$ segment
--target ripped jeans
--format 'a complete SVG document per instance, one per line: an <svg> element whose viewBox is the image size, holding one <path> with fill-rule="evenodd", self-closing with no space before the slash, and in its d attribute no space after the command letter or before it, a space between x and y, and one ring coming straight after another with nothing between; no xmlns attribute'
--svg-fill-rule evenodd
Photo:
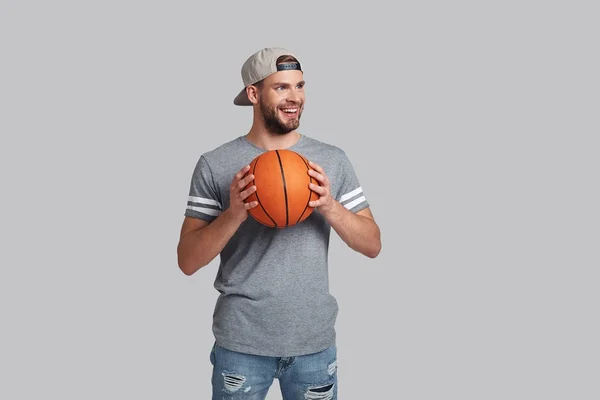
<svg viewBox="0 0 600 400"><path fill-rule="evenodd" d="M275 378L279 380L283 400L337 400L337 350L335 344L323 351L312 354L292 357L278 357L260 356L236 352L223 348L215 343L210 354L210 361L213 366L212 383L212 400L264 400Z"/></svg>

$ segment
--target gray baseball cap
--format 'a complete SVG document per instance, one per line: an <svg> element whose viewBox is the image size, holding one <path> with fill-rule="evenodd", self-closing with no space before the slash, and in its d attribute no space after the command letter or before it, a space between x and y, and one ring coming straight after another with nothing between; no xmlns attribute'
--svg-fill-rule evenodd
<svg viewBox="0 0 600 400"><path fill-rule="evenodd" d="M246 94L246 88L247 86L258 82L272 74L282 70L296 69L302 71L300 63L290 64L276 65L277 59L283 55L289 55L294 57L299 61L295 55L287 49L278 47L270 47L261 49L249 57L244 63L241 69L241 74L244 87L234 99L233 104L240 106L247 106L252 105Z"/></svg>

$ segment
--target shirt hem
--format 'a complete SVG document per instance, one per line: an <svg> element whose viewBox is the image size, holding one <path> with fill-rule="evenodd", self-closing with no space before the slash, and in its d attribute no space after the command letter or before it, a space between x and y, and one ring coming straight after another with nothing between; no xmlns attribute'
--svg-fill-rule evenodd
<svg viewBox="0 0 600 400"><path fill-rule="evenodd" d="M323 344L313 347L307 347L289 350L284 353L275 351L276 352L262 351L256 348L250 346L238 344L219 339L214 340L216 345L231 351L260 356L277 357L290 357L299 356L317 353L323 351L336 344L335 338L327 341Z"/></svg>

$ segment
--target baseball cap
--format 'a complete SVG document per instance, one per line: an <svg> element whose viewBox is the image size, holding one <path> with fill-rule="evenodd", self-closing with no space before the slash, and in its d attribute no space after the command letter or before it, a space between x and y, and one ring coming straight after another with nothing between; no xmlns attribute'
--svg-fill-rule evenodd
<svg viewBox="0 0 600 400"><path fill-rule="evenodd" d="M245 88L249 85L254 84L258 82L272 74L282 70L296 69L302 71L300 63L276 65L277 59L283 55L289 55L299 59L294 54L285 48L277 47L268 47L260 50L251 55L244 63L241 69L241 74L244 87L234 99L233 104L240 106L245 106L252 105L247 96Z"/></svg>

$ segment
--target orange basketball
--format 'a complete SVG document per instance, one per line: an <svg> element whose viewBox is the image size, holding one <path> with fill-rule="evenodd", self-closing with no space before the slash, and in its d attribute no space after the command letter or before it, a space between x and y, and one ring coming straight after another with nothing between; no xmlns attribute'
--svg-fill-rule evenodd
<svg viewBox="0 0 600 400"><path fill-rule="evenodd" d="M247 198L245 202L258 201L258 206L248 210L252 217L262 224L271 227L282 228L291 226L302 222L313 212L314 208L309 206L309 201L317 200L320 196L309 188L309 183L319 184L317 180L308 175L309 165L307 159L298 153L290 150L280 149L268 151L256 157L250 164L249 173L254 174L254 179L247 187L256 185L256 191Z"/></svg>

